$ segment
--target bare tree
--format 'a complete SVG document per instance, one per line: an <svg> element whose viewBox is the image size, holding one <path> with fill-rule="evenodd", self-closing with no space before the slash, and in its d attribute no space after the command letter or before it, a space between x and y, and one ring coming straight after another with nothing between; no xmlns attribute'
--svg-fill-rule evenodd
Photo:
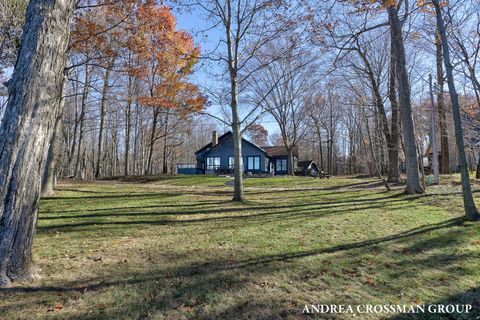
<svg viewBox="0 0 480 320"><path fill-rule="evenodd" d="M462 182L463 199L466 217L472 220L480 220L480 215L477 210L472 194L467 162L465 152L462 122L459 103L453 75L453 67L450 60L450 55L449 46L442 13L440 5L438 0L432 0L435 7L436 16L442 43L443 52L443 56L447 77L447 81L450 93L451 102L453 110L453 116L455 128L455 135L457 147L459 166Z"/></svg>
<svg viewBox="0 0 480 320"><path fill-rule="evenodd" d="M293 151L297 146L301 139L303 139L307 132L306 122L308 114L308 108L313 107L310 103L310 98L317 88L316 84L319 80L318 71L318 66L314 64L314 60L305 50L293 49L288 55L270 63L254 77L254 89L257 103L273 117L279 126L283 142L288 154L288 174L293 175L295 174ZM285 43L281 42L267 49L274 51L281 47L285 47ZM273 89L270 89L272 84L276 84ZM266 96L265 97L265 92L269 92Z"/></svg>
<svg viewBox="0 0 480 320"><path fill-rule="evenodd" d="M420 193L424 192L419 176L419 165L417 153L417 144L415 139L411 100L411 91L408 72L406 66L406 59L403 36L402 24L398 16L398 9L396 5L391 5L387 8L393 52L395 59L395 72L397 83L399 104L405 149L406 172L407 176L407 184L405 192L408 194ZM405 12L409 9L405 7Z"/></svg>
<svg viewBox="0 0 480 320"><path fill-rule="evenodd" d="M227 94L219 94L219 100L224 101L227 97L228 105L227 120L220 117L215 118L231 127L233 135L235 164L234 175L234 201L244 201L243 177L242 135L245 129L259 117L255 115L258 110L258 105L251 107L240 104L240 98L248 80L257 71L265 66L261 65L257 68L249 68L251 64L263 48L277 38L285 31L295 29L294 22L299 21L297 8L291 8L300 4L281 1L273 2L269 0L196 0L185 2L189 6L194 6L204 12L209 23L207 30L215 29L220 31L220 38L216 47L216 51L204 54L204 58L213 61L222 63L225 72L218 77L228 82ZM271 61L275 60L275 56L281 55L281 52L271 52ZM222 76L226 74L226 78Z"/></svg>

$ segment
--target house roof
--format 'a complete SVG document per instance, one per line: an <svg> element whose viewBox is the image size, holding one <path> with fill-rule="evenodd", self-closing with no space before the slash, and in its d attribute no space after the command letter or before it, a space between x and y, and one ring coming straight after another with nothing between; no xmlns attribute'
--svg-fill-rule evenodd
<svg viewBox="0 0 480 320"><path fill-rule="evenodd" d="M286 148L284 147L286 146L266 146L261 148L266 151L270 156L275 157L284 156L288 156L288 153ZM297 156L298 158L298 149L299 148L295 147L293 149L293 155Z"/></svg>
<svg viewBox="0 0 480 320"><path fill-rule="evenodd" d="M233 135L231 131L229 131L219 137L217 145L212 147L212 142L211 142L207 144L197 151L196 150L195 154L208 150L208 152L216 148L221 145L224 141L228 139ZM259 149L263 152L268 156L270 156L270 155L264 148L260 147L244 138L241 139L244 141L250 144Z"/></svg>
<svg viewBox="0 0 480 320"><path fill-rule="evenodd" d="M225 133L218 138L218 143L217 145L221 144L224 140L227 140L231 135L232 137L232 133L233 132L229 131ZM212 142L210 142L195 152L195 154L199 153L207 149L212 147Z"/></svg>
<svg viewBox="0 0 480 320"><path fill-rule="evenodd" d="M283 157L281 156L287 157L288 155L287 149L283 146L269 146L261 147L243 138L242 139L246 142L258 148L264 152L267 156L272 157ZM212 142L207 144L195 152L195 154L214 148L220 145L226 140L232 136L232 132L228 131L222 135L218 138L218 144L212 148ZM298 157L298 148L294 146L293 151L293 155Z"/></svg>

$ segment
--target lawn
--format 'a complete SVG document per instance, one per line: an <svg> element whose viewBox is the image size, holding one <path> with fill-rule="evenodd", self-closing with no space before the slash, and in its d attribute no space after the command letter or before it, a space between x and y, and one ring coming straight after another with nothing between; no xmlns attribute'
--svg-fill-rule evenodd
<svg viewBox="0 0 480 320"><path fill-rule="evenodd" d="M56 195L41 200L34 258L42 276L37 282L0 290L0 319L303 319L312 317L301 314L304 304L410 304L473 303L475 315L453 317L448 319L475 319L480 313L480 225L462 220L461 190L455 181L446 178L441 186L431 187L425 196L404 196L400 187L388 193L377 180L348 178L317 179L296 177L282 178L250 178L245 183L248 202L243 204L230 203L232 188L225 184L229 178L194 176L172 176L104 181L94 183L62 181ZM346 314L325 317L331 319L414 319L394 314L375 314L356 316ZM439 314L414 318L443 319Z"/></svg>

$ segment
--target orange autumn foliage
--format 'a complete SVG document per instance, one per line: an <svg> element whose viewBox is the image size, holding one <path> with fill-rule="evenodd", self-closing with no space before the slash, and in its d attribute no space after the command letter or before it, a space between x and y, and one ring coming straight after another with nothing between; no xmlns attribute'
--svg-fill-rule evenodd
<svg viewBox="0 0 480 320"><path fill-rule="evenodd" d="M138 97L139 103L148 106L160 108L179 108L182 114L187 111L202 110L207 102L206 98L202 95L198 87L188 82L188 78L191 74L200 54L200 48L196 46L191 35L187 31L177 30L177 22L170 7L158 5L153 1L125 0L113 2L112 4L81 12L77 15L72 34L71 48L74 52L81 53L102 63L110 59L122 60L122 70L127 74L143 81L148 87L148 94Z"/></svg>
<svg viewBox="0 0 480 320"><path fill-rule="evenodd" d="M136 15L136 20L138 31L135 41L131 42L132 49L137 55L142 65L134 71L137 76L149 82L150 90L150 95L139 97L139 102L145 105L161 108L179 108L183 114L193 111L198 111L203 109L206 103L206 99L200 92L198 87L188 82L188 78L192 73L200 52L200 48L194 44L193 38L187 32L176 29L176 21L171 8L150 3L146 3L138 8Z"/></svg>

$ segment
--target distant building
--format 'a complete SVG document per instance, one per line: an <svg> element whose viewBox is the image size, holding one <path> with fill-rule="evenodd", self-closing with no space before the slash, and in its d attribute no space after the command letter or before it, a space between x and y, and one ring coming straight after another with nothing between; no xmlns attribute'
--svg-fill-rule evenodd
<svg viewBox="0 0 480 320"><path fill-rule="evenodd" d="M195 153L197 162L196 167L196 173L200 174L219 173L233 173L234 167L234 150L233 135L230 131L220 136L215 130L212 135L212 141L200 149ZM244 173L265 173L282 175L288 173L288 152L284 146L274 146L260 147L245 139L242 139L242 151L244 159ZM298 163L298 148L293 148L293 161L294 169L297 169ZM315 165L305 171L318 170L317 166Z"/></svg>

